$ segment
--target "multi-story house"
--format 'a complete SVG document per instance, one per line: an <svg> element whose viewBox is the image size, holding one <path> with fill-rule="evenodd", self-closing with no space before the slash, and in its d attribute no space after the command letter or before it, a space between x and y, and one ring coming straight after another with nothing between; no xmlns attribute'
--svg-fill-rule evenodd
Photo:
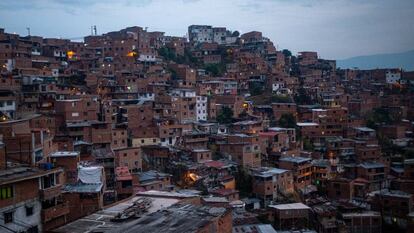
<svg viewBox="0 0 414 233"><path fill-rule="evenodd" d="M262 167L258 169L252 170L252 192L256 197L261 199L265 205L270 204L277 200L281 196L283 197L288 194L293 192L294 188L293 175L291 171L282 169Z"/></svg>
<svg viewBox="0 0 414 233"><path fill-rule="evenodd" d="M302 189L311 184L312 182L312 162L311 164L312 159L296 156L291 156L287 157L283 157L279 159L278 166L279 168L288 170L292 171L293 175L294 188L298 189Z"/></svg>

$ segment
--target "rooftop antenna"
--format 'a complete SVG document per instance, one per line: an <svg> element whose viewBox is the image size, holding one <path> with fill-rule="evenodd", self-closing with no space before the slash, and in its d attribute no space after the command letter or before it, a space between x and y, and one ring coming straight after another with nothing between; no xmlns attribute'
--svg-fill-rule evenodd
<svg viewBox="0 0 414 233"><path fill-rule="evenodd" d="M95 37L97 34L97 26L95 25L93 27Z"/></svg>
<svg viewBox="0 0 414 233"><path fill-rule="evenodd" d="M30 35L30 27L26 27L28 34L29 37Z"/></svg>

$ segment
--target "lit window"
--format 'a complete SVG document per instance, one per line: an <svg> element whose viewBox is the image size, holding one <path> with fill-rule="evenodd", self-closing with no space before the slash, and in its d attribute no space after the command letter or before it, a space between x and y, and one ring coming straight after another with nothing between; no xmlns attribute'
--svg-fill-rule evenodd
<svg viewBox="0 0 414 233"><path fill-rule="evenodd" d="M4 187L0 188L0 200L8 199L13 197L13 190L11 186L7 186L9 187Z"/></svg>

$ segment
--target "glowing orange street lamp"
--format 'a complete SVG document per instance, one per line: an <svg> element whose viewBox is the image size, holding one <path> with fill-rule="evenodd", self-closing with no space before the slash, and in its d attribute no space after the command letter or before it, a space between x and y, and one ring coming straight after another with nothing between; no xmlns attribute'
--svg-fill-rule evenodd
<svg viewBox="0 0 414 233"><path fill-rule="evenodd" d="M130 51L127 55L127 57L135 57L137 54L137 52L133 51L131 53Z"/></svg>
<svg viewBox="0 0 414 233"><path fill-rule="evenodd" d="M73 51L68 51L67 53L67 57L70 59L74 58L73 57L76 53Z"/></svg>

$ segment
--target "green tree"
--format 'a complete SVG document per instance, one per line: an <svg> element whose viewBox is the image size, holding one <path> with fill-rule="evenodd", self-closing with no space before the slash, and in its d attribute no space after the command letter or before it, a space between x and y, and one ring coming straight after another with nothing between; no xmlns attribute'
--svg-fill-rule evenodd
<svg viewBox="0 0 414 233"><path fill-rule="evenodd" d="M263 85L261 83L255 82L253 82L249 84L249 91L251 95L251 96L255 96L263 94L264 90L263 89Z"/></svg>
<svg viewBox="0 0 414 233"><path fill-rule="evenodd" d="M407 148L404 153L403 156L404 154L404 159L413 159L414 157L414 148Z"/></svg>
<svg viewBox="0 0 414 233"><path fill-rule="evenodd" d="M271 103L291 103L293 102L291 98L287 96L279 95L272 95L271 98Z"/></svg>
<svg viewBox="0 0 414 233"><path fill-rule="evenodd" d="M293 56L291 56L291 66L290 75L292 76L299 77L301 74L297 57Z"/></svg>
<svg viewBox="0 0 414 233"><path fill-rule="evenodd" d="M374 129L377 129L379 124L393 124L391 123L397 120L391 115L388 109L384 108L376 108L369 114L368 114L366 118L367 126Z"/></svg>
<svg viewBox="0 0 414 233"><path fill-rule="evenodd" d="M191 51L185 48L184 55L179 55L173 50L169 48L164 46L165 47L161 47L158 51L158 54L163 57L164 60L168 61L172 61L179 64L187 64L191 66L196 66L197 64L197 60L196 58L192 56Z"/></svg>
<svg viewBox="0 0 414 233"><path fill-rule="evenodd" d="M252 178L246 169L241 166L240 165L237 172L235 175L236 185L236 189L239 190L240 194L242 197L249 196L252 192Z"/></svg>
<svg viewBox="0 0 414 233"><path fill-rule="evenodd" d="M296 126L296 120L294 116L295 115L288 113L290 114L282 114L281 118L279 120L279 124L281 127L288 128L295 128Z"/></svg>
<svg viewBox="0 0 414 233"><path fill-rule="evenodd" d="M300 87L297 92L297 94L295 94L294 99L297 104L305 105L310 104L312 104L311 97L307 95L306 90L302 87Z"/></svg>
<svg viewBox="0 0 414 233"><path fill-rule="evenodd" d="M223 107L220 111L218 115L217 116L217 121L222 124L228 124L232 123L234 119L233 118L233 114L234 114L232 109L228 107Z"/></svg>
<svg viewBox="0 0 414 233"><path fill-rule="evenodd" d="M224 73L226 69L225 65L224 63L220 63L218 64L209 64L205 65L204 69L208 72L213 76L222 76Z"/></svg>
<svg viewBox="0 0 414 233"><path fill-rule="evenodd" d="M167 47L162 47L158 50L158 54L164 58L165 60L170 61L170 60L175 61L177 57L176 56L176 55L172 50Z"/></svg>
<svg viewBox="0 0 414 233"><path fill-rule="evenodd" d="M292 55L291 51L287 49L283 49L282 52L283 53L285 57L291 57Z"/></svg>
<svg viewBox="0 0 414 233"><path fill-rule="evenodd" d="M232 34L233 37L239 37L240 36L240 32L238 31L234 31Z"/></svg>
<svg viewBox="0 0 414 233"><path fill-rule="evenodd" d="M313 144L310 140L306 138L306 139L303 140L303 149L309 151L314 150L314 148Z"/></svg>

